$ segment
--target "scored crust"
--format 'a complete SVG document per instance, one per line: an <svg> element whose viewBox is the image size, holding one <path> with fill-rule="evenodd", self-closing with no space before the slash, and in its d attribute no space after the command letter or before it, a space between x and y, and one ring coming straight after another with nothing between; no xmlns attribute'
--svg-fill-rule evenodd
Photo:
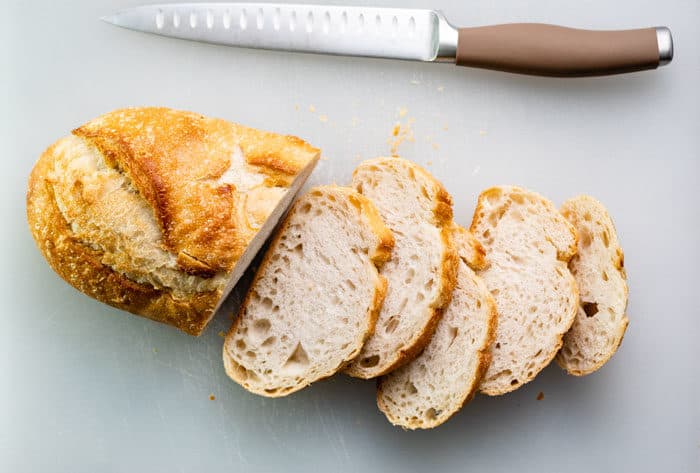
<svg viewBox="0 0 700 473"><path fill-rule="evenodd" d="M240 257L296 177L312 168L318 159L319 151L298 139L259 131L190 113L161 108L138 108L119 110L95 119L49 147L41 156L30 175L27 197L27 218L34 239L52 268L66 281L85 294L120 309L174 326L194 336L201 333L227 289L227 280ZM133 223L131 236L120 225L131 224L124 214L137 211L142 224L150 218L154 223L146 228ZM104 204L115 189L139 204L139 209L133 210L128 202ZM236 183L245 183L244 178L259 176L252 186L238 189ZM154 268L142 263L144 253L155 258ZM113 235L124 233L120 245L115 245ZM72 175L68 174L88 162L89 166ZM112 172L118 179L104 176L104 170ZM168 272L166 280L158 280L162 272ZM89 221L92 215L100 221Z"/></svg>
<svg viewBox="0 0 700 473"><path fill-rule="evenodd" d="M292 208L287 216L276 232L265 254L236 317L226 336L223 349L223 358L225 370L229 377L250 392L272 398L285 396L304 388L313 382L327 378L341 370L357 356L365 342L373 333L387 289L386 279L377 272L376 284L373 297L366 315L367 330L355 341L353 350L341 364L323 375L312 380L304 380L299 385L265 389L247 382L247 369L235 361L229 353L229 347L233 342L253 296L254 289L266 271L282 237L287 233L291 222L299 208L302 197ZM352 205L358 209L360 217L376 237L375 246L370 249L369 258L376 267L380 268L391 256L394 240L392 233L385 225L371 201L352 189L338 186L318 186L310 190L307 194L315 193L334 193L344 195Z"/></svg>

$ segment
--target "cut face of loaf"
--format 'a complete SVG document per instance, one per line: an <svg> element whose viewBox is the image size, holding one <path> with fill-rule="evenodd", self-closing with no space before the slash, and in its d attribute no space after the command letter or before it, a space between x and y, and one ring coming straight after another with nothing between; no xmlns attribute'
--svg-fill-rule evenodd
<svg viewBox="0 0 700 473"><path fill-rule="evenodd" d="M49 264L66 281L85 294L113 306L173 326L196 336L204 329L218 305L236 283L314 167L320 151L297 138L268 133L192 113L161 108L133 108L111 112L85 124L46 150L31 172L27 197L27 217L32 234Z"/></svg>
<svg viewBox="0 0 700 473"><path fill-rule="evenodd" d="M497 319L495 303L486 286L470 267L483 268L484 260L480 246L465 229L455 226L455 240L461 259L458 270L457 283L450 302L445 311L429 344L417 358L380 379L377 394L377 402L380 409L394 425L410 429L435 427L446 421L473 397L490 362L489 347L495 335Z"/></svg>
<svg viewBox="0 0 700 473"><path fill-rule="evenodd" d="M496 301L498 316L498 326L495 340L491 347L492 361L479 390L490 395L498 395L512 391L533 379L554 357L561 346L563 336L573 323L578 304L578 291L573 277L566 266L576 251L576 232L551 203L538 194L516 187L502 186L486 190L479 197L471 228L473 234L485 248L488 267L478 272Z"/></svg>
<svg viewBox="0 0 700 473"><path fill-rule="evenodd" d="M625 313L628 296L628 290L623 262L623 252L619 244L614 225L607 211L601 203L589 196L578 196L565 202L561 209L562 213L578 232L578 252L569 263L569 267L577 282L580 293L580 303L574 324L564 337L564 343L556 359L557 363L569 373L578 376L589 374L597 370L610 359L620 345L628 323L628 319Z"/></svg>
<svg viewBox="0 0 700 473"><path fill-rule="evenodd" d="M394 234L395 244L391 260L382 267L381 274L388 280L388 292L379 316L375 332L365 345L360 355L345 371L352 376L368 379L382 375L409 361L419 353L431 338L441 314L440 310L447 305L456 281L457 257L450 230L452 219L452 200L440 183L417 165L399 158L379 158L363 162L354 172L352 186L373 202L387 225Z"/></svg>
<svg viewBox="0 0 700 473"><path fill-rule="evenodd" d="M338 371L359 354L361 347L374 328L379 309L386 291L386 282L376 269L390 257L393 238L369 200L349 188L330 186L315 188L297 201L269 248L250 288L236 321L226 337L223 356L227 375L251 392L270 397L285 396Z"/></svg>

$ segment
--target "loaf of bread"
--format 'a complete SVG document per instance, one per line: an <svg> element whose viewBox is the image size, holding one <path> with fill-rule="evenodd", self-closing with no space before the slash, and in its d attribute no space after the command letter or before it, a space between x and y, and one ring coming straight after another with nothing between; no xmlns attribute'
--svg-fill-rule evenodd
<svg viewBox="0 0 700 473"><path fill-rule="evenodd" d="M484 269L484 252L480 245L468 231L455 225L454 238L460 257L456 286L450 303L447 307L430 342L421 354L406 365L380 378L377 391L377 403L391 423L408 429L433 428L443 423L462 408L475 394L490 363L490 346L495 335L497 318L495 302L482 280L474 274L474 269Z"/></svg>
<svg viewBox="0 0 700 473"><path fill-rule="evenodd" d="M472 232L486 250L487 268L478 272L497 302L498 326L495 340L491 348L492 360L479 390L490 395L498 395L513 391L533 379L555 356L562 344L562 338L572 325L578 306L578 290L574 279L566 265L576 252L576 232L572 226L549 201L538 194L518 187L502 186L488 189L480 194L471 227Z"/></svg>
<svg viewBox="0 0 700 473"><path fill-rule="evenodd" d="M628 292L624 267L624 258L613 222L604 206L594 198L584 195L567 200L560 209L562 213L578 232L578 252L570 261L569 268L576 280L580 293L580 303L574 324L564 337L563 345L556 358L557 363L570 374L580 376L592 373L601 367L613 356L622 341L628 322L626 311Z"/></svg>
<svg viewBox="0 0 700 473"><path fill-rule="evenodd" d="M296 202L267 251L238 315L225 340L223 356L226 372L235 381L250 391L268 397L285 396L338 371L359 354L361 348L374 329L378 313L386 292L386 281L378 272L378 267L389 258L394 239L370 201L350 188L326 186L314 188Z"/></svg>
<svg viewBox="0 0 700 473"><path fill-rule="evenodd" d="M397 158L378 158L361 163L353 174L352 186L359 192L371 200L394 235L395 245L391 260L382 267L381 274L388 280L388 292L381 311L375 332L365 345L360 355L345 371L352 376L368 379L385 374L414 358L428 343L438 323L442 310L448 303L456 282L458 258L452 239L452 200L441 184L427 172L412 162Z"/></svg>
<svg viewBox="0 0 700 473"><path fill-rule="evenodd" d="M160 108L136 108L113 111L85 124L47 149L36 164L28 181L27 216L31 232L51 267L66 281L84 293L112 306L171 325L196 336L204 329L222 299L235 284L318 161L319 151L298 138L265 132L187 112Z"/></svg>

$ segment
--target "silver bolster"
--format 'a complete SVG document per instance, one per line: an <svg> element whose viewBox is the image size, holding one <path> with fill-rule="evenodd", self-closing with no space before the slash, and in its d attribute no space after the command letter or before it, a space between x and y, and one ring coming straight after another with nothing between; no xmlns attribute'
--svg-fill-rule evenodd
<svg viewBox="0 0 700 473"><path fill-rule="evenodd" d="M659 66L661 66L669 64L673 58L673 41L671 31L666 27L655 27L659 54Z"/></svg>
<svg viewBox="0 0 700 473"><path fill-rule="evenodd" d="M458 30L448 22L443 14L440 11L436 12L438 19L438 31L439 39L436 62L443 62L454 63L456 60L457 47L458 41Z"/></svg>

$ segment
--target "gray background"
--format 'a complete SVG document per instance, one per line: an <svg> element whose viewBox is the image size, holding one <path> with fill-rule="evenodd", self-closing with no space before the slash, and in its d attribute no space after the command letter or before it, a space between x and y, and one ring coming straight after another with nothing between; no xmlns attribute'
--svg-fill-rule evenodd
<svg viewBox="0 0 700 473"><path fill-rule="evenodd" d="M541 21L581 27L608 28L669 25L676 40L676 58L670 68L620 77L567 80L532 78L439 65L251 51L176 41L121 30L97 21L98 17L139 1L5 1L0 15L1 81L0 144L3 270L0 276L2 325L0 344L0 471L130 472L249 471L563 471L700 472L700 417L697 361L700 337L697 299L700 100L699 2L695 1L433 1L403 0L405 6L442 8L456 24L469 25L517 21ZM390 426L374 405L374 384L338 376L285 399L267 400L247 393L225 377L220 358L222 340L217 333L230 325L229 314L221 313L202 337L195 339L168 327L125 314L84 297L59 279L47 266L33 244L25 222L24 193L30 167L46 146L87 120L116 107L156 104L188 109L274 131L298 134L323 149L324 157L313 176L312 183L346 182L358 159L389 153L388 137L402 107L414 121L415 142L401 145L400 154L427 166L454 195L456 220L468 224L478 191L493 184L516 183L540 191L558 203L576 193L590 193L605 202L614 217L624 246L630 282L629 329L620 351L602 371L582 379L570 378L553 365L516 393L500 398L478 397L450 422L433 431L408 433ZM374 0L375 5L400 3Z"/></svg>

